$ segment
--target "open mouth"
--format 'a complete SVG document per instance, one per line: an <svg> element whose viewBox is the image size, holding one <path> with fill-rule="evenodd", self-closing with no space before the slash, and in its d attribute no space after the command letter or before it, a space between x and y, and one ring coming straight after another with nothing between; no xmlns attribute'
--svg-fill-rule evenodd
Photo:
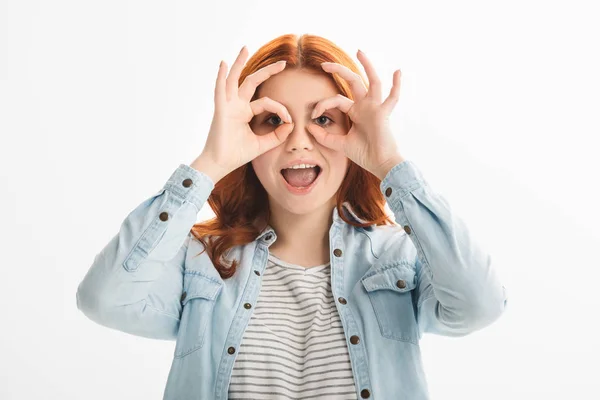
<svg viewBox="0 0 600 400"><path fill-rule="evenodd" d="M322 171L321 167L317 165L317 166L310 168L290 170L292 169L284 169L280 170L281 175L285 181L290 187L302 190L311 187L318 179Z"/></svg>

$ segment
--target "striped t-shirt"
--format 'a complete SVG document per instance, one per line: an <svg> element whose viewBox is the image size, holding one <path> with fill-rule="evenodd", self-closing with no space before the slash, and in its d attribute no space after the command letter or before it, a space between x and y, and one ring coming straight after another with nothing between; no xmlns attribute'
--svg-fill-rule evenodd
<svg viewBox="0 0 600 400"><path fill-rule="evenodd" d="M357 399L349 355L341 321L337 312L331 289L330 272L330 263L308 268L286 262L269 253L268 263L264 273L261 290L250 321L241 342L233 368L229 389L229 399L330 399L334 400Z"/></svg>

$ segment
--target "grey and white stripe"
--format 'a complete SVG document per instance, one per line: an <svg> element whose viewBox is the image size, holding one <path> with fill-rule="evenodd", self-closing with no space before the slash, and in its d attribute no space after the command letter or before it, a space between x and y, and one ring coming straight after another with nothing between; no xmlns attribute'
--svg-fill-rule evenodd
<svg viewBox="0 0 600 400"><path fill-rule="evenodd" d="M357 396L346 341L341 323L334 301L331 288L329 263L309 268L288 263L270 254L263 278L261 290L250 321L243 337L233 368L229 389L229 399L307 399L356 400Z"/></svg>

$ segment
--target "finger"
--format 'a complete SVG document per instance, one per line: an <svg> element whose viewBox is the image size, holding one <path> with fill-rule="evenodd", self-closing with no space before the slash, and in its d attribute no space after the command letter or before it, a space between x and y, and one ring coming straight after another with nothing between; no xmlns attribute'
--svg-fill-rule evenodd
<svg viewBox="0 0 600 400"><path fill-rule="evenodd" d="M336 151L341 151L344 149L347 138L347 135L343 135L335 134L330 133L321 127L314 125L307 125L308 130L315 138L319 143L328 148L332 149Z"/></svg>
<svg viewBox="0 0 600 400"><path fill-rule="evenodd" d="M214 97L215 104L222 103L226 98L226 84L227 64L222 60L219 66L216 82L215 86Z"/></svg>
<svg viewBox="0 0 600 400"><path fill-rule="evenodd" d="M267 134L256 136L259 144L259 155L260 155L278 146L284 142L292 131L295 124L284 124L279 126L272 131Z"/></svg>
<svg viewBox="0 0 600 400"><path fill-rule="evenodd" d="M401 74L401 70L395 70L393 77L393 84L389 95L383 103L382 107L388 115L392 110L396 104L399 98Z"/></svg>
<svg viewBox="0 0 600 400"><path fill-rule="evenodd" d="M240 51L233 65L232 64L231 70L227 79L226 87L227 99L231 99L235 95L237 94L239 77L247 56L247 49L245 44Z"/></svg>
<svg viewBox="0 0 600 400"><path fill-rule="evenodd" d="M337 73L348 82L351 88L351 91L355 100L365 97L367 93L367 89L360 75L352 71L347 67L337 63L324 62L321 65L323 69L327 72L333 73Z"/></svg>
<svg viewBox="0 0 600 400"><path fill-rule="evenodd" d="M239 98L245 101L250 101L255 92L257 87L271 76L281 71L285 68L286 64L286 60L283 60L273 63L262 68L252 74L247 76L242 84L239 89L238 94Z"/></svg>
<svg viewBox="0 0 600 400"><path fill-rule="evenodd" d="M252 110L254 116L266 111L276 113L280 118L286 122L291 123L292 121L291 116L287 110L282 104L275 101L267 97L263 97L254 101L250 102L250 106Z"/></svg>
<svg viewBox="0 0 600 400"><path fill-rule="evenodd" d="M369 83L369 89L367 95L375 99L379 102L381 102L381 82L376 72L374 67L371 62L364 53L358 49L357 56L363 67L367 75Z"/></svg>
<svg viewBox="0 0 600 400"><path fill-rule="evenodd" d="M330 97L320 101L316 104L314 109L311 115L311 119L316 118L326 111L333 108L337 108L343 112L348 114L354 103L352 100L340 94L335 95L337 96Z"/></svg>

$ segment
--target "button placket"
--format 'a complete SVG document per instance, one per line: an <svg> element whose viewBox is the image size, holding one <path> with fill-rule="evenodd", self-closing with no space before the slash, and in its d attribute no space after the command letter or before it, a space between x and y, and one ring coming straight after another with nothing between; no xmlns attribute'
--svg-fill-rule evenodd
<svg viewBox="0 0 600 400"><path fill-rule="evenodd" d="M352 335L350 338L350 343L354 345L356 345L360 343L360 337L357 335ZM360 393L361 397L361 398L365 399L370 398L370 391L367 389L362 389ZM334 256L338 257L338 258L342 256L343 255L343 251L341 249L337 248L333 251ZM343 297L339 297L338 300L340 304L344 304L345 305L347 304L347 300Z"/></svg>

